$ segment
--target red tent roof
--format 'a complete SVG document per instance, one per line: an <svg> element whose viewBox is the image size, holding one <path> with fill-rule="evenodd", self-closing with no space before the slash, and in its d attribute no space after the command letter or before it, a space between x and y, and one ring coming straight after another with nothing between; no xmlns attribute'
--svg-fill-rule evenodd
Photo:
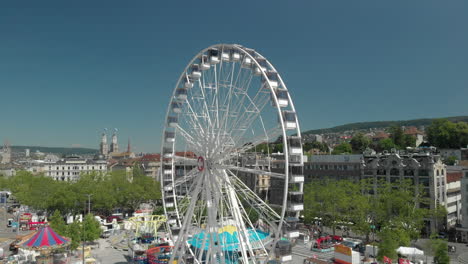
<svg viewBox="0 0 468 264"><path fill-rule="evenodd" d="M70 242L70 240L59 235L49 226L45 226L45 227L40 228L31 238L22 244L23 247L46 248L53 247L59 247L64 245Z"/></svg>

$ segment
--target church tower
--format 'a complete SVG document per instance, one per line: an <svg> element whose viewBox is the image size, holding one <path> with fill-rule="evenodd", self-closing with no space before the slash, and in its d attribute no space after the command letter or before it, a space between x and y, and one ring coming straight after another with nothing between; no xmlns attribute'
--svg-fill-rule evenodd
<svg viewBox="0 0 468 264"><path fill-rule="evenodd" d="M109 151L109 150L107 142L107 135L104 131L102 134L100 146L100 154L107 158Z"/></svg>
<svg viewBox="0 0 468 264"><path fill-rule="evenodd" d="M117 136L117 130L116 128L112 136L112 141L110 147L110 152L113 153L118 153L119 151Z"/></svg>

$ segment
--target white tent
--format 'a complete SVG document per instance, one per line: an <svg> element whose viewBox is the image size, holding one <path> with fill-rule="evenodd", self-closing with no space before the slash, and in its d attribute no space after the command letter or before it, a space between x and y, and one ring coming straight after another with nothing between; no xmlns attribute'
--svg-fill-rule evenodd
<svg viewBox="0 0 468 264"><path fill-rule="evenodd" d="M398 253L402 255L408 256L419 255L424 255L424 253L423 251L413 247L399 247L397 250Z"/></svg>

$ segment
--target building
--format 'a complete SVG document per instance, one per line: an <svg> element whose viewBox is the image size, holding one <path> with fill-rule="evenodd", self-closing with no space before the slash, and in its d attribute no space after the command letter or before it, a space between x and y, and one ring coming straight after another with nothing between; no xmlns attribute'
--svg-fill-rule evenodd
<svg viewBox="0 0 468 264"><path fill-rule="evenodd" d="M104 133L102 133L101 137L100 150L100 154L106 157L108 156L109 152L107 141L107 135L104 131Z"/></svg>
<svg viewBox="0 0 468 264"><path fill-rule="evenodd" d="M447 175L446 173L447 181L447 186L446 190L447 196L447 228L455 227L455 226L460 223L461 217L462 204L461 195L461 181L463 174L463 167L455 166L447 166Z"/></svg>
<svg viewBox="0 0 468 264"><path fill-rule="evenodd" d="M424 133L420 131L415 127L414 126L410 126L408 127L404 127L403 132L404 130L404 134L412 136L416 139L415 146L417 147L423 142L424 138Z"/></svg>
<svg viewBox="0 0 468 264"><path fill-rule="evenodd" d="M146 176L147 176L159 181L159 172L161 155L159 154L146 154L140 158L140 162Z"/></svg>
<svg viewBox="0 0 468 264"><path fill-rule="evenodd" d="M116 131L115 131L112 136L112 139L110 147L110 153L118 153L119 151L118 141Z"/></svg>
<svg viewBox="0 0 468 264"><path fill-rule="evenodd" d="M304 175L306 183L316 180L327 179L342 180L346 179L355 181L359 181L361 177L362 166L363 162L363 155L359 154L357 155L314 155L310 156L309 161L304 164Z"/></svg>
<svg viewBox="0 0 468 264"><path fill-rule="evenodd" d="M44 162L44 175L52 178L56 180L67 181L74 181L78 180L81 174L95 172L103 174L107 172L107 162L102 156L95 159L87 159L76 156L73 156L53 162Z"/></svg>
<svg viewBox="0 0 468 264"><path fill-rule="evenodd" d="M461 201L462 205L461 212L461 218L460 225L456 228L457 232L457 238L459 238L458 242L468 243L468 168L464 167L461 171L462 175L461 182L460 180Z"/></svg>
<svg viewBox="0 0 468 264"><path fill-rule="evenodd" d="M364 163L362 179L372 179L376 185L381 179L391 183L403 180L409 180L416 186L423 186L423 190L418 189L418 192L423 192L424 197L429 198L429 205L422 203L416 206L425 207L431 209L435 209L437 205L443 206L447 207L447 197L446 188L447 184L446 177L446 166L442 162L441 157L428 150L415 150L421 152L403 152L387 153L371 155L364 155ZM433 233L439 230L446 230L446 223L440 223L433 219L426 219L426 225L425 234Z"/></svg>
<svg viewBox="0 0 468 264"><path fill-rule="evenodd" d="M7 141L5 141L4 144L2 151L0 153L1 158L0 163L1 164L6 164L11 163L11 150L10 143Z"/></svg>

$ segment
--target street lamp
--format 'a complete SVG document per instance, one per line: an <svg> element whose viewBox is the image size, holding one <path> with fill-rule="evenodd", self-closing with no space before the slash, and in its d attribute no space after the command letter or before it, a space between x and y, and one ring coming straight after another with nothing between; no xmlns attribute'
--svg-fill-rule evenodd
<svg viewBox="0 0 468 264"><path fill-rule="evenodd" d="M86 194L84 195L88 197L88 214L90 214L90 199L93 194Z"/></svg>

